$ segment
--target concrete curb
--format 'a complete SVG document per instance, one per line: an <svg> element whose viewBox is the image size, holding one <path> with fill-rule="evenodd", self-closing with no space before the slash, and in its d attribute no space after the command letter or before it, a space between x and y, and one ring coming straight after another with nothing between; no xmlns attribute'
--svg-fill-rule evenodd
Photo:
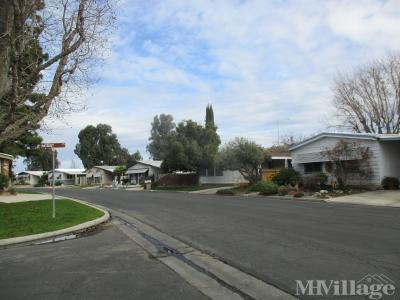
<svg viewBox="0 0 400 300"><path fill-rule="evenodd" d="M188 192L188 193L195 194L217 194L215 193L219 190L223 190L230 189L238 187L237 185L232 185L230 186L226 185L228 186L223 186L219 187L206 189L193 191Z"/></svg>
<svg viewBox="0 0 400 300"><path fill-rule="evenodd" d="M84 201L70 198L64 196L63 199L68 199L88 206L94 208L103 212L104 214L103 216L94 220L89 221L70 227L54 231L31 235L19 237L4 239L0 239L0 246L4 246L17 244L39 240L58 236L63 235L88 228L94 226L98 225L109 220L110 219L110 215L108 211L104 209L91 204Z"/></svg>

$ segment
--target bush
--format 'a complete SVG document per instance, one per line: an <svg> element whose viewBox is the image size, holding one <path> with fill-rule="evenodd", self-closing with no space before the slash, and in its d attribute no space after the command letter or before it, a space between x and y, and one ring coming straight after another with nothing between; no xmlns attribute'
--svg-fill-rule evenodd
<svg viewBox="0 0 400 300"><path fill-rule="evenodd" d="M11 195L16 195L17 193L17 191L12 187L7 190Z"/></svg>
<svg viewBox="0 0 400 300"><path fill-rule="evenodd" d="M295 185L299 182L301 178L300 173L295 170L290 168L288 169L282 169L272 178L273 182L279 185L290 185L294 186Z"/></svg>
<svg viewBox="0 0 400 300"><path fill-rule="evenodd" d="M322 189L326 189L327 188L327 184L328 176L324 173L319 173L306 176L303 177L302 182L303 188L307 190L318 191Z"/></svg>
<svg viewBox="0 0 400 300"><path fill-rule="evenodd" d="M256 183L255 183L252 188L252 191L258 192L263 195L269 195L276 194L278 190L278 185L272 182L260 181Z"/></svg>
<svg viewBox="0 0 400 300"><path fill-rule="evenodd" d="M48 176L47 174L43 174L39 179L38 184L37 183L38 187L42 187L46 185L48 181Z"/></svg>
<svg viewBox="0 0 400 300"><path fill-rule="evenodd" d="M62 181L56 181L55 184L55 186L61 186L63 184Z"/></svg>
<svg viewBox="0 0 400 300"><path fill-rule="evenodd" d="M218 190L216 193L216 194L221 195L234 195L236 194L234 190L230 189L221 189L223 190Z"/></svg>
<svg viewBox="0 0 400 300"><path fill-rule="evenodd" d="M299 198L304 196L304 193L302 192L295 192L297 193L293 194L293 197Z"/></svg>
<svg viewBox="0 0 400 300"><path fill-rule="evenodd" d="M283 196L287 195L289 192L289 188L286 186L279 186L278 189L278 195Z"/></svg>
<svg viewBox="0 0 400 300"><path fill-rule="evenodd" d="M5 175L1 174L0 175L0 192L4 191L4 189L8 187L9 183L9 177Z"/></svg>
<svg viewBox="0 0 400 300"><path fill-rule="evenodd" d="M398 178L392 177L385 177L382 181L381 183L382 187L386 190L395 190L399 189L399 182Z"/></svg>

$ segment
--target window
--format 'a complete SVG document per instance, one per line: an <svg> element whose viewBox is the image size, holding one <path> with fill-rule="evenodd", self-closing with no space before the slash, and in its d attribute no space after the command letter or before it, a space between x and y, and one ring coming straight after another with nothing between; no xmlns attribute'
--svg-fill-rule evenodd
<svg viewBox="0 0 400 300"><path fill-rule="evenodd" d="M304 166L304 173L309 174L309 173L313 173L322 172L322 162L314 162L312 163L305 163Z"/></svg>
<svg viewBox="0 0 400 300"><path fill-rule="evenodd" d="M206 169L200 169L199 171L199 175L202 176L206 176Z"/></svg>
<svg viewBox="0 0 400 300"><path fill-rule="evenodd" d="M223 176L223 170L221 169L215 169L215 176Z"/></svg>

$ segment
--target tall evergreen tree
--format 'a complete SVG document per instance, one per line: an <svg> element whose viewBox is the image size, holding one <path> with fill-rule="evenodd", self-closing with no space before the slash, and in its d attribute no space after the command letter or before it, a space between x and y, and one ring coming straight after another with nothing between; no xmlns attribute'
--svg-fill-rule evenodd
<svg viewBox="0 0 400 300"><path fill-rule="evenodd" d="M207 105L206 110L206 119L205 123L206 127L210 127L214 128L215 127L214 116L212 105Z"/></svg>

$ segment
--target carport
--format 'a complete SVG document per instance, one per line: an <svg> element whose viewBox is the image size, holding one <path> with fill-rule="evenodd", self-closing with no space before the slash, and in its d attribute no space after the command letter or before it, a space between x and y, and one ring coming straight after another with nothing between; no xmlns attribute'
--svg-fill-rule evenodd
<svg viewBox="0 0 400 300"><path fill-rule="evenodd" d="M400 135L389 135L384 137L380 137L380 142L381 164L381 177L395 177L400 179Z"/></svg>

